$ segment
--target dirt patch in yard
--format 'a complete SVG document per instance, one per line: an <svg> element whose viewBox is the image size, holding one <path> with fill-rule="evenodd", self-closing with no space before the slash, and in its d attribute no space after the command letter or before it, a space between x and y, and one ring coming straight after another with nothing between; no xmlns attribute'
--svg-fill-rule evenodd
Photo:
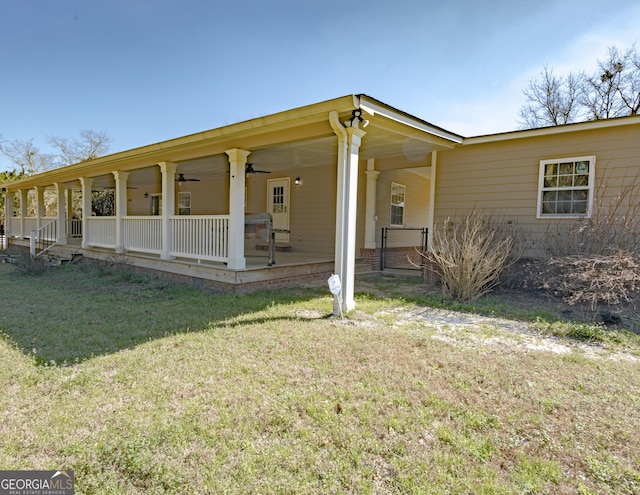
<svg viewBox="0 0 640 495"><path fill-rule="evenodd" d="M499 286L476 303L472 304L470 310L462 312L479 316L491 317L497 314L513 315L513 320L531 321L538 316L548 321L560 321L601 324L605 328L629 331L640 334L640 297L613 307L600 307L593 309L587 305L569 304L561 298L542 290L510 286ZM437 282L421 283L418 277L410 277L394 274L383 274L359 279L356 284L357 290L381 297L388 297L390 293L395 297L402 297L413 300L422 297L438 296L442 294L441 288ZM380 284L380 277L388 280L389 284ZM459 311L448 311L452 314L459 314ZM440 315L448 312L440 309ZM392 285L391 290L384 285Z"/></svg>

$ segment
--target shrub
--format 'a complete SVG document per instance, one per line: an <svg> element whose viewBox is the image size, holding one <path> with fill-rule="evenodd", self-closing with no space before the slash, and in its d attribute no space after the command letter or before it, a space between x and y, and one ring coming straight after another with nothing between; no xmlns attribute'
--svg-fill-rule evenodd
<svg viewBox="0 0 640 495"><path fill-rule="evenodd" d="M49 260L45 257L34 257L27 255L12 255L11 262L18 270L27 275L34 276L39 276L46 272L51 267Z"/></svg>
<svg viewBox="0 0 640 495"><path fill-rule="evenodd" d="M618 251L640 253L640 172L634 177L624 179L619 187L614 189L604 177L594 199L593 212L591 218L564 219L560 222L553 223L544 234L543 248L547 256L560 257L576 255L608 255Z"/></svg>
<svg viewBox="0 0 640 495"><path fill-rule="evenodd" d="M442 229L436 229L432 236L431 249L425 256L431 263L432 268L440 277L444 294L460 301L473 301L490 291L499 283L500 276L506 268L518 259L516 239L512 221L498 220L475 210L469 214L458 219L447 218Z"/></svg>
<svg viewBox="0 0 640 495"><path fill-rule="evenodd" d="M543 262L537 262L528 269L531 284L548 292L561 297L567 304L588 304L593 311L600 305L615 306L634 301L640 294L640 255L622 250L606 255L595 254L558 257L551 258Z"/></svg>

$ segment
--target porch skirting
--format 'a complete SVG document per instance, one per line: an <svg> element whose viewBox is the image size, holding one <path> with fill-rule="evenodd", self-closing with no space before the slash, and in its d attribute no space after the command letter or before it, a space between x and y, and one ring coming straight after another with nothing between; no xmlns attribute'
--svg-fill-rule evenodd
<svg viewBox="0 0 640 495"><path fill-rule="evenodd" d="M241 271L227 270L220 268L212 268L191 262L167 261L140 259L134 261L134 266L137 271L161 277L165 279L218 293L224 293L243 294L265 289L274 289L298 287L307 283L327 280L333 272L334 266L334 261L304 263L289 265L246 269Z"/></svg>
<svg viewBox="0 0 640 495"><path fill-rule="evenodd" d="M116 254L113 250L90 248L86 249L71 245L55 245L49 250L49 255L67 259L78 254L89 260L108 263L121 262L132 268L137 272L159 277L166 280L189 285L216 293L242 294L264 289L273 289L297 287L313 282L326 281L335 270L335 262L329 259L291 263L284 263L280 265L249 267L242 270L227 269L222 263L208 262L199 263L194 260L180 259L164 260L154 256L137 253ZM29 252L29 239L11 239L11 247L24 249L27 256Z"/></svg>

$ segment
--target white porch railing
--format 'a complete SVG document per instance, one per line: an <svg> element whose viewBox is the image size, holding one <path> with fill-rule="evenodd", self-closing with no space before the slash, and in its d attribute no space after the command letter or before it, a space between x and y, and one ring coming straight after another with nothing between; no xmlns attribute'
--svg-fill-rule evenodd
<svg viewBox="0 0 640 495"><path fill-rule="evenodd" d="M228 260L228 233L229 215L199 216L175 216L170 218L173 237L173 248L170 253L172 256L224 262Z"/></svg>
<svg viewBox="0 0 640 495"><path fill-rule="evenodd" d="M34 257L44 253L56 244L58 236L58 219L53 219L43 225L38 230L34 229L30 231L30 255Z"/></svg>
<svg viewBox="0 0 640 495"><path fill-rule="evenodd" d="M169 219L173 242L168 253L172 256L191 259L224 262L228 261L228 239L229 215L190 215L188 216L174 216ZM162 216L128 216L123 218L123 236L122 243L125 250L155 254L160 254L163 248L162 227ZM87 222L87 232L82 232L81 227L79 229L89 246L111 249L116 248L116 217L88 217ZM10 235L16 235L22 231L22 218L14 217L9 220ZM24 218L25 231L29 232L37 229L37 218ZM77 232L73 229L75 220L72 224L72 235ZM42 221L54 219L41 218ZM31 234L22 234L26 237Z"/></svg>
<svg viewBox="0 0 640 495"><path fill-rule="evenodd" d="M114 248L116 245L116 217L96 217L88 217L87 227L88 231L83 235L87 236L89 246L107 248Z"/></svg>
<svg viewBox="0 0 640 495"><path fill-rule="evenodd" d="M7 226L5 226L5 231L9 231L8 232L10 236L22 236L21 223L22 219L19 217L10 217L7 222Z"/></svg>
<svg viewBox="0 0 640 495"><path fill-rule="evenodd" d="M70 229L69 236L72 237L82 237L82 219L74 218L73 217L70 221Z"/></svg>
<svg viewBox="0 0 640 495"><path fill-rule="evenodd" d="M38 219L35 217L26 217L24 220L24 228L23 237L30 237L30 234L32 230L37 230L38 228Z"/></svg>
<svg viewBox="0 0 640 495"><path fill-rule="evenodd" d="M24 223L22 218L18 216L19 217L12 217L8 219L5 229L11 237L30 238L32 230L38 230L38 217L24 217ZM43 225L57 219L57 217L40 217L40 225Z"/></svg>
<svg viewBox="0 0 640 495"><path fill-rule="evenodd" d="M162 249L162 218L158 216L128 216L123 219L124 229L124 243L125 249L135 251L150 253L160 253Z"/></svg>

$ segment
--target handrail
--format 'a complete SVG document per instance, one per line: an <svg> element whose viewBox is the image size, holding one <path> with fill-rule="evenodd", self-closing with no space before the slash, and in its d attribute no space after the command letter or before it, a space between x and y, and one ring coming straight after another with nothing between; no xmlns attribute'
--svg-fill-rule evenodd
<svg viewBox="0 0 640 495"><path fill-rule="evenodd" d="M30 243L30 254L32 257L36 257L44 253L57 243L57 218L45 224L38 229L34 230L31 230Z"/></svg>

